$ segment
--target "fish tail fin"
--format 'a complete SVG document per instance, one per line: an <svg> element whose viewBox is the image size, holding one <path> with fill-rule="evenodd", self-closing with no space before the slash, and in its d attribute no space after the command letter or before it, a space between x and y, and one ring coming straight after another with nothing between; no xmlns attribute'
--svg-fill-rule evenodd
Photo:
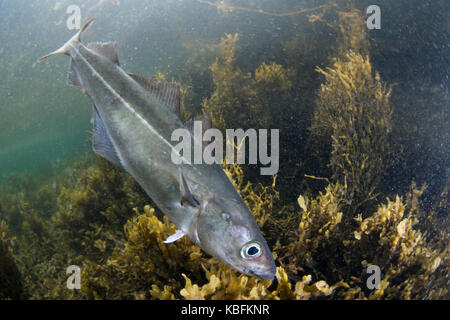
<svg viewBox="0 0 450 320"><path fill-rule="evenodd" d="M61 54L67 54L69 53L70 45L76 42L80 42L81 36L81 34L85 31L91 26L95 19L95 18L96 17L92 18L84 24L84 25L74 36L61 47L58 49L42 57L37 60L37 63L41 62L47 58L54 55Z"/></svg>

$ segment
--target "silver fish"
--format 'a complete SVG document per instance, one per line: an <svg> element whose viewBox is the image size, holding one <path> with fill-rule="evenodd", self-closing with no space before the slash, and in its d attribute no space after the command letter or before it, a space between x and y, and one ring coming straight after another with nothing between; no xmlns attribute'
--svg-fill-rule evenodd
<svg viewBox="0 0 450 320"><path fill-rule="evenodd" d="M185 127L178 117L180 109L179 87L175 84L163 83L151 78L129 74L120 67L117 56L116 43L91 43L86 46L80 42L80 35L94 22L93 18L84 25L82 29L59 49L39 59L38 63L52 55L65 54L70 56L70 66L67 84L78 88L92 99L94 117L93 148L96 153L130 173L166 216L176 225L179 230L163 242L170 243L186 235L206 252L220 259L242 273L273 281L276 269L271 252L250 211L218 163L211 165L183 163L177 166L170 158L175 146L171 139L172 131Z"/></svg>

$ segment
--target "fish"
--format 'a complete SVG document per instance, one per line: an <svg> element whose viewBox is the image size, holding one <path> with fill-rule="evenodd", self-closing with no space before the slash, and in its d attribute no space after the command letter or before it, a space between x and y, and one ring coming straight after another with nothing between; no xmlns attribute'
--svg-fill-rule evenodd
<svg viewBox="0 0 450 320"><path fill-rule="evenodd" d="M92 18L68 41L58 49L38 59L39 63L51 56L62 54L70 56L70 65L67 82L89 96L93 103L93 130L92 137L93 151L128 172L145 191L156 205L178 229L175 234L168 237L164 242L168 244L187 236L204 251L210 255L216 257L241 273L266 280L274 280L276 268L271 251L252 214L226 174L219 164L194 164L184 160L177 164L170 158L176 143L170 140L174 130L186 127L180 119L180 89L177 84L159 81L155 78L131 74L122 69L118 60L116 42L95 42L84 45L81 41L81 36L92 24L96 18ZM204 116L205 127L211 126L211 117Z"/></svg>

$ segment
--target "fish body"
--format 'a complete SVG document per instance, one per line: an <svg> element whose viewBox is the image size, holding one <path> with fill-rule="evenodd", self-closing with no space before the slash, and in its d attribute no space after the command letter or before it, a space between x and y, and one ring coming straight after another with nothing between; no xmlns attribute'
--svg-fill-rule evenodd
<svg viewBox="0 0 450 320"><path fill-rule="evenodd" d="M84 92L92 99L94 116L93 147L95 152L126 170L141 186L161 210L180 229L166 241L171 242L184 235L188 236L206 252L222 260L242 273L270 280L274 279L275 267L272 255L250 211L222 169L219 164L193 164L188 161L178 164L173 163L171 156L175 146L171 138L174 130L185 127L178 117L179 109L179 88L174 84L161 83L153 79L128 74L120 67L117 56L115 43L95 43L85 46L80 40L80 34L92 24L92 18L77 34L59 49L37 61L41 61L54 54L65 54L70 56L70 64L68 83Z"/></svg>

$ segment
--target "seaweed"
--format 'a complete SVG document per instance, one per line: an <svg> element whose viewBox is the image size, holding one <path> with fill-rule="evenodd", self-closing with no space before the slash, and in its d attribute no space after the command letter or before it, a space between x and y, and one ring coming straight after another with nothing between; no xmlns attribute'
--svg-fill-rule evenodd
<svg viewBox="0 0 450 320"><path fill-rule="evenodd" d="M202 108L211 115L213 126L223 131L230 128L241 128L246 129L251 128L280 129L280 173L283 178L290 177L300 154L302 150L292 147L292 143L298 139L301 131L306 129L298 126L297 119L292 115L301 115L299 108L298 97L295 93L296 70L292 68L285 68L281 64L274 62L267 63L263 62L253 70L243 70L237 66L236 52L238 48L238 34L231 35L227 34L215 48L218 56L211 66L211 73L214 86L214 90L209 97L203 100ZM260 179L256 177L256 168L251 167L246 173L247 178ZM269 183L268 178L264 183ZM279 180L284 184L284 179Z"/></svg>
<svg viewBox="0 0 450 320"><path fill-rule="evenodd" d="M342 285L330 286L323 280L312 283L311 276L304 276L302 280L297 282L292 286L283 268L278 267L276 275L277 283L275 290L270 290L271 281L257 279L248 277L230 269L224 269L213 265L210 270L206 269L205 270L208 283L201 286L192 283L191 279L182 274L186 281L186 285L179 293L186 299L191 300L221 300L225 299L246 300L306 300L315 297L325 297L331 295L335 289Z"/></svg>
<svg viewBox="0 0 450 320"><path fill-rule="evenodd" d="M111 193L119 192L124 185L109 185L101 176L120 174L113 168L100 163L101 169L95 166L87 166L79 171L79 178L58 189L72 207L87 219L86 226L79 219L67 216L71 211L65 206L58 209L61 213L48 220L41 219L30 207L21 213L24 219L21 235L14 242L14 254L10 250L12 240L2 232L3 248L8 247L8 261L15 257L19 272L16 279L23 277L23 295L33 299L52 298L77 299L320 299L325 298L366 299L420 299L425 298L438 299L448 297L446 280L449 270L447 221L443 224L436 212L425 212L420 206L420 198L426 187L418 189L413 185L405 198L388 199L374 210L354 216L348 214L348 186L336 183L328 185L324 192L315 197L303 194L298 197L295 206L280 203L275 179L269 186L247 181L242 166L226 166L226 171L261 227L272 248L278 266L276 281L265 281L243 275L214 258L209 257L186 237L172 244L162 244L163 240L177 229L166 217L159 219L160 212L148 205L123 210L105 199L106 209L98 209L98 203L87 201L86 195L80 196L80 189L89 189L90 182L98 187L98 178L105 182ZM68 290L64 284L67 278L65 270L71 264L80 265L82 272L82 290ZM369 290L365 283L367 266L377 264L384 273L379 290ZM139 203L140 195L127 188L127 202ZM109 224L102 212L109 209L111 221L120 221ZM441 196L440 207L448 205L444 192ZM16 294L7 293L7 297L18 298ZM81 232L78 239L72 239L77 232ZM90 197L99 201L94 192ZM123 172L120 179L127 177ZM74 194L68 197L69 190Z"/></svg>
<svg viewBox="0 0 450 320"><path fill-rule="evenodd" d="M211 66L211 70L213 77L213 81L216 88L211 97L203 101L203 109L209 112L212 118L213 126L223 131L233 123L239 127L247 128L252 126L248 122L248 116L253 95L249 86L251 78L240 70L235 68L235 57L236 45L238 38L237 34L232 35L228 34L223 38L218 46L221 54Z"/></svg>
<svg viewBox="0 0 450 320"><path fill-rule="evenodd" d="M176 231L176 227L165 218L162 222L155 216L155 209L145 206L142 214L136 211L138 215L126 223L124 227L124 238L115 247L111 255L101 264L91 261L84 264L82 278L82 290L86 298L91 299L96 298L109 299L154 298L172 297L172 292L180 289L181 277L181 272L199 276L203 255L198 247L185 237L173 244L166 245L161 242Z"/></svg>
<svg viewBox="0 0 450 320"><path fill-rule="evenodd" d="M425 189L412 189L404 201L399 195L394 200L388 199L366 218L359 214L352 220L343 219L346 213L346 186L331 183L315 200L301 194L298 199L298 205L301 210L301 218L297 228L297 234L291 244L278 249L282 266L294 276L310 273L340 288L333 293L334 298L357 299L408 299L445 298L448 294L446 280L449 270L448 258L449 239L444 230L448 227L448 220L440 233L433 233L421 230L419 222L425 214L419 206L419 198ZM366 284L367 270L370 265L377 265L383 273L379 289L371 291ZM434 215L430 212L429 217Z"/></svg>
<svg viewBox="0 0 450 320"><path fill-rule="evenodd" d="M350 51L346 56L346 60L339 60L334 63L333 67L326 70L320 69L316 70L325 76L325 81L318 93L317 104L312 123L313 128L311 139L317 137L330 151L329 165L331 169L333 181L348 185L347 200L354 202L354 209L375 197L378 185L390 164L389 157L391 152L389 136L392 129L392 116L393 108L389 101L392 89L381 82L379 74L373 71L369 58Z"/></svg>
<svg viewBox="0 0 450 320"><path fill-rule="evenodd" d="M211 114L213 126L221 130L233 127L249 128L268 127L276 128L281 124L280 114L273 105L281 105L287 97L287 93L292 86L293 71L273 62L269 64L264 62L253 72L245 72L236 66L236 57L237 43L239 38L237 33L233 35L227 34L215 48L219 55L210 67L215 88L210 97L203 101L203 109Z"/></svg>
<svg viewBox="0 0 450 320"><path fill-rule="evenodd" d="M133 216L133 208L145 205L149 200L145 193L129 175L100 157L97 157L98 167L92 166L85 169L77 175L76 181L72 184L62 187L58 197L58 208L52 219L56 230L71 250L92 258L105 254L95 244L96 240L103 241L110 251L114 246L114 240L117 235L117 231Z"/></svg>
<svg viewBox="0 0 450 320"><path fill-rule="evenodd" d="M23 287L23 281L22 276L16 264L16 262L11 249L16 238L8 236L8 227L5 221L1 220L0 223L0 299L23 299L27 297Z"/></svg>
<svg viewBox="0 0 450 320"><path fill-rule="evenodd" d="M360 224L353 237L358 240L358 245L365 253L362 257L362 266L369 264L375 264L383 267L384 277L381 282L380 287L369 295L369 299L390 299L399 297L403 299L413 299L436 298L442 295L445 296L447 291L445 277L448 272L449 259L448 252L448 237L441 239L441 243L437 245L429 242L426 235L417 228L418 217L417 208L413 205L408 211L405 205L397 195L395 200L388 199L386 204L380 206L376 212L370 217L363 219L359 215L355 220ZM374 250L374 247L381 247L385 250Z"/></svg>
<svg viewBox="0 0 450 320"><path fill-rule="evenodd" d="M369 54L370 48L370 43L368 37L367 28L363 14L355 5L352 0L340 0L336 5L325 8L316 14L309 15L309 21L312 23L317 23L319 22L325 26L336 35L336 40L333 52L330 56L332 60L336 58L342 58L351 50L361 55L365 56Z"/></svg>

